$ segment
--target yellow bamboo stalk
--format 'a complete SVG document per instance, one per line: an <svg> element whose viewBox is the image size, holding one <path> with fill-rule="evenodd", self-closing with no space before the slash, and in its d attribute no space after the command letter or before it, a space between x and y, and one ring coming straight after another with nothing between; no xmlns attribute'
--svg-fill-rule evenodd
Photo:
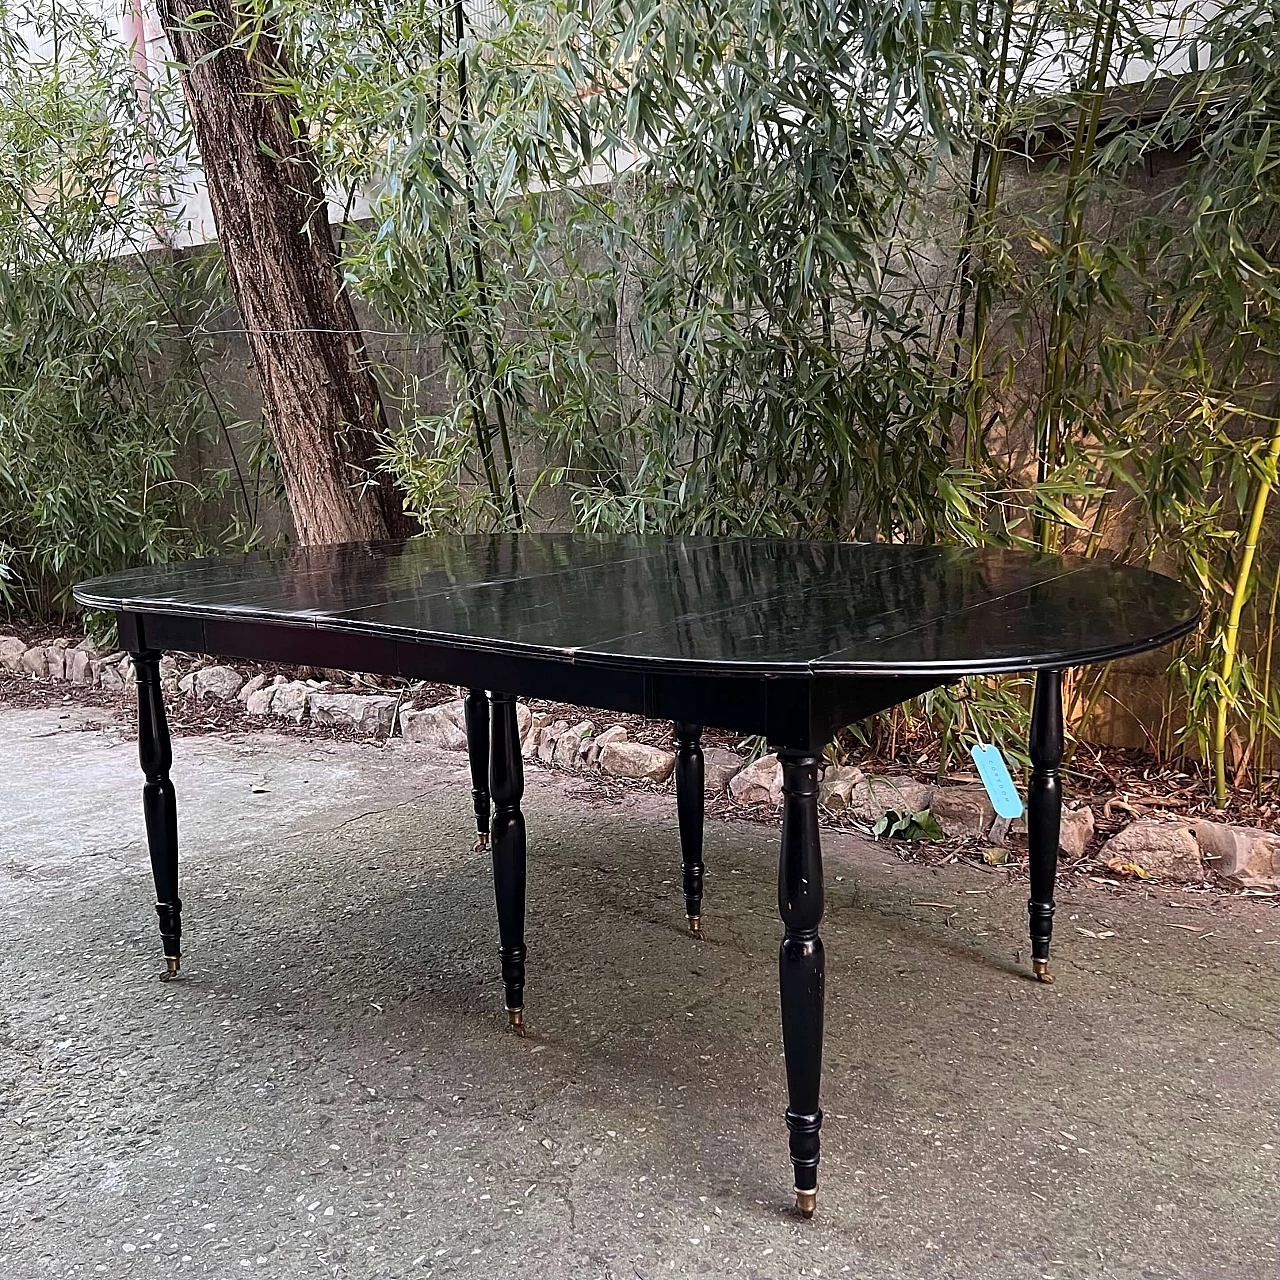
<svg viewBox="0 0 1280 1280"><path fill-rule="evenodd" d="M1276 477L1277 463L1280 458L1280 417L1275 423L1252 508L1224 636L1224 645L1213 738L1213 749L1216 803L1219 809L1227 805L1227 785L1225 767L1228 710L1232 701L1230 682L1234 671L1240 622L1265 512Z"/></svg>

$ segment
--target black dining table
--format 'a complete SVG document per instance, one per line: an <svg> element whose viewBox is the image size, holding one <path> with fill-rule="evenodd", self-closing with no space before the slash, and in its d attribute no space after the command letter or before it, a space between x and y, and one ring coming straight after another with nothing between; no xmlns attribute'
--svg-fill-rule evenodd
<svg viewBox="0 0 1280 1280"><path fill-rule="evenodd" d="M182 909L178 888L177 814L160 671L164 651L341 669L462 685L477 828L491 852L506 1011L512 1028L524 1031L526 837L517 695L666 719L674 723L676 796L686 912L695 935L703 917L703 726L766 738L782 767L782 821L777 903L782 925L779 976L788 1104L785 1113L798 1211L813 1215L818 1181L824 990L823 874L819 832L819 788L822 750L843 727L964 676L1034 672L1027 807L1032 973L1047 982L1060 823L1064 671L1167 645L1196 626L1197 596L1167 576L1098 559L993 548L726 538L496 533L279 549L128 570L78 585L74 597L86 608L111 611L136 672L144 816L168 978L180 968Z"/></svg>

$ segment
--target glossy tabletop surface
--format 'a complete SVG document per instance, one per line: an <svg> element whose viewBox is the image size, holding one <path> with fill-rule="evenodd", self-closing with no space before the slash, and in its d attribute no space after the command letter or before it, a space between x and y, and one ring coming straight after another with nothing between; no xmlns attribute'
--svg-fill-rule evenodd
<svg viewBox="0 0 1280 1280"><path fill-rule="evenodd" d="M856 675L956 675L1069 666L1123 656L1167 643L1195 626L1199 601L1185 586L1151 571L1068 556L955 547L690 537L648 538L552 534L497 534L415 538L407 541L282 549L126 571L80 584L74 595L85 606L135 614L169 614L310 627L629 667L657 665L700 672Z"/></svg>

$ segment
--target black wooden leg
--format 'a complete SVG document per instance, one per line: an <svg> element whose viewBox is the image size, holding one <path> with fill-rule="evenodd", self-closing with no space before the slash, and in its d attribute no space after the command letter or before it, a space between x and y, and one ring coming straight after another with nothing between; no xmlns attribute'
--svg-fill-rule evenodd
<svg viewBox="0 0 1280 1280"><path fill-rule="evenodd" d="M526 862L526 840L524 819L519 806L523 791L523 772L514 696L494 692L491 701L492 716L490 786L494 807L491 848L500 939L500 953L506 1005L511 1026L522 1035L526 951L524 941Z"/></svg>
<svg viewBox="0 0 1280 1280"><path fill-rule="evenodd" d="M484 690L470 690L464 702L464 715L473 790L473 802L477 831L476 849L482 849L488 844L490 819L489 766L489 701Z"/></svg>
<svg viewBox="0 0 1280 1280"><path fill-rule="evenodd" d="M1062 672L1042 671L1037 674L1032 712L1030 742L1031 772L1028 797L1028 829L1030 896L1028 905L1033 966L1036 977L1043 982L1053 982L1048 966L1054 909L1054 888L1059 845L1061 814L1061 787L1059 773L1063 752Z"/></svg>
<svg viewBox="0 0 1280 1280"><path fill-rule="evenodd" d="M676 750L675 774L678 818L683 868L683 889L690 934L701 939L701 919L704 873L703 852L704 802L704 765L701 744L701 726L677 721L675 728Z"/></svg>
<svg viewBox="0 0 1280 1280"><path fill-rule="evenodd" d="M815 1211L822 1114L819 1104L824 1008L824 953L818 930L825 904L818 824L818 761L814 753L781 750L777 753L783 769L783 811L778 903L785 929L780 954L780 995L789 1103L786 1113L791 1159L794 1168L797 1208L805 1218L811 1217Z"/></svg>
<svg viewBox="0 0 1280 1280"><path fill-rule="evenodd" d="M156 907L166 962L165 981L179 972L181 953L181 902L178 895L178 860L176 800L169 774L172 762L172 751L164 707L160 674L160 652L145 650L132 654L138 694L139 758L144 775L143 808L157 901Z"/></svg>

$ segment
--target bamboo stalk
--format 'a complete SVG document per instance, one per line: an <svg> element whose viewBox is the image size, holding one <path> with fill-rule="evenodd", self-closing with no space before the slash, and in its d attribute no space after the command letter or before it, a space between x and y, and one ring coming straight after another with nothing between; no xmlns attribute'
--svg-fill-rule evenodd
<svg viewBox="0 0 1280 1280"><path fill-rule="evenodd" d="M475 192L476 178L473 149L470 143L469 90L467 57L463 47L465 35L465 15L462 0L454 0L454 27L459 99L459 122L462 132L461 150L466 176L466 214L471 243L472 270L477 289L483 326L482 345L488 369L507 477L509 507L516 529L523 529L517 478L502 393L497 386L497 359L492 327L494 312L489 292L480 237L478 209ZM492 463L492 447L490 443L490 459Z"/></svg>
<svg viewBox="0 0 1280 1280"><path fill-rule="evenodd" d="M1100 10L1095 24L1084 85L1086 97L1081 100L1067 178L1059 250L1059 281L1047 345L1047 366L1043 416L1037 435L1037 484L1044 484L1053 468L1058 465L1062 444L1062 405L1065 392L1071 335L1066 309L1067 292L1074 281L1089 193L1083 185L1086 168L1092 161L1103 96L1109 72L1120 15L1120 0L1114 0L1110 10ZM1042 551L1054 550L1054 521L1043 511L1038 516L1037 542Z"/></svg>
<svg viewBox="0 0 1280 1280"><path fill-rule="evenodd" d="M983 243L981 250L975 274L974 319L964 423L964 457L966 465L975 468L979 465L983 434L981 427L984 374L984 357L990 288L986 270L987 246ZM984 235L989 233L998 195L1002 165L1004 136L1006 128L1005 111L1006 80L1015 5L1013 0L1006 0L997 65L996 87L990 122L990 137L986 147L986 166L983 209L984 218L983 229ZM975 187L977 175L977 157L983 141L979 138L975 145ZM971 210L977 199L977 191L971 189Z"/></svg>
<svg viewBox="0 0 1280 1280"><path fill-rule="evenodd" d="M1260 798L1263 775L1265 771L1267 754L1267 719L1269 715L1275 639L1277 628L1277 604L1280 599L1280 557L1277 557L1276 571L1274 576L1268 618L1268 625L1261 698L1262 718L1261 746L1259 757L1260 763L1257 775L1257 791ZM1280 747L1280 726L1275 735Z"/></svg>
<svg viewBox="0 0 1280 1280"><path fill-rule="evenodd" d="M1228 712L1232 701L1231 680L1235 669L1240 621L1251 576L1264 515L1276 477L1277 462L1280 457L1280 418L1276 418L1251 511L1223 641L1223 653L1213 739L1213 751L1216 805L1220 808L1225 807L1228 799L1225 760Z"/></svg>

